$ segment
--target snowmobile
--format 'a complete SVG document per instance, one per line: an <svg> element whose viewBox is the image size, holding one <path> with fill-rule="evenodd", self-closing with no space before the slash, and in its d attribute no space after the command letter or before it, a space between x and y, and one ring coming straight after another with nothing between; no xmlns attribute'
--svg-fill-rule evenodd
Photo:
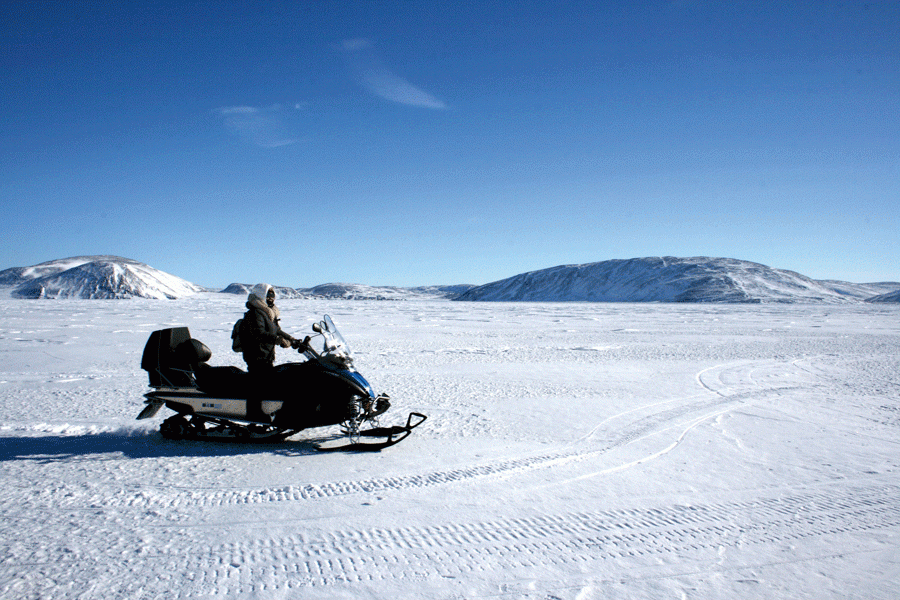
<svg viewBox="0 0 900 600"><path fill-rule="evenodd" d="M138 420L153 418L163 405L177 413L162 421L160 433L168 439L271 441L282 441L304 429L339 425L349 440L335 446L315 445L320 450L380 450L403 440L428 417L420 413L410 412L404 425L385 427L379 425L378 418L390 408L389 395L375 393L372 387L355 368L349 347L329 316L325 315L321 321L312 325L315 336L307 336L297 349L307 360L276 365L262 389L248 373L234 366L211 366L207 364L212 354L206 345L192 337L187 326L153 331L143 351L141 366L149 375L149 386L155 389L145 395L146 406L138 416Z"/></svg>

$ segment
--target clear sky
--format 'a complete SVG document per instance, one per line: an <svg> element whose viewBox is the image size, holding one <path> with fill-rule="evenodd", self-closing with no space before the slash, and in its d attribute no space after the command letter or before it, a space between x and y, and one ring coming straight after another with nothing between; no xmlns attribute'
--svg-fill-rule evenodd
<svg viewBox="0 0 900 600"><path fill-rule="evenodd" d="M78 255L112 254L131 258L202 285L221 287L236 282L305 287L330 282L404 286L488 282L555 265L649 256L716 256L749 260L818 277L864 282L900 279L900 3L873 1L470 1L102 2L7 2L0 10L2 78L0 133L0 269Z"/></svg>

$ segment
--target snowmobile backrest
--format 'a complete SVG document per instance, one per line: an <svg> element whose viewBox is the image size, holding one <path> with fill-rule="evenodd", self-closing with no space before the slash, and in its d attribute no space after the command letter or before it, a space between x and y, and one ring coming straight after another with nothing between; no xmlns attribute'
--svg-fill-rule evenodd
<svg viewBox="0 0 900 600"><path fill-rule="evenodd" d="M194 385L190 372L191 362L185 362L186 351L176 352L180 345L191 340L189 329L186 326L155 331L150 335L142 356L141 368L148 372L151 387L171 386L176 387L188 387Z"/></svg>
<svg viewBox="0 0 900 600"><path fill-rule="evenodd" d="M204 344L198 340L192 338L179 344L175 349L175 358L179 363L187 365L195 365L207 362L212 356L211 350Z"/></svg>

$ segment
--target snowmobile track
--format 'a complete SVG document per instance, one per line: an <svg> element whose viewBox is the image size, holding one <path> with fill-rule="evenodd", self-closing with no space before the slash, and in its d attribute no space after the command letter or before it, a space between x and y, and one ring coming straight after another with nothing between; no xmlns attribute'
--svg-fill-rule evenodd
<svg viewBox="0 0 900 600"><path fill-rule="evenodd" d="M214 298L204 312L193 299L171 317L172 307L33 308L6 311L17 324L28 309L42 340L69 339L70 346L7 341L12 369L0 377L5 405L0 532L0 598L37 599L329 598L392 597L558 599L641 598L848 598L895 600L900 503L897 446L898 333L895 309L848 308L830 322L816 309L792 307L668 306L419 306L354 303L341 311L391 336L363 339L365 361L433 417L428 429L384 456L322 456L309 439L262 447L170 442L135 429L120 418L123 396L133 409L145 386L135 378L131 346L161 320L232 311L233 300ZM199 326L227 337L234 319L214 317ZM470 351L423 357L425 350L461 347ZM91 380L95 350L101 358L104 379ZM20 416L21 402L32 403L35 417Z"/></svg>
<svg viewBox="0 0 900 600"><path fill-rule="evenodd" d="M34 548L29 557L5 561L0 567L0 594L19 592L18 599L41 598L40 582L68 581L73 589L89 589L91 579L121 569L139 570L148 560L157 564L149 577L133 577L128 589L110 591L139 593L143 597L183 598L205 594L220 597L278 591L287 592L391 580L422 581L432 578L465 577L484 572L505 573L509 582L526 570L571 565L574 555L585 569L609 559L643 566L658 565L662 557L698 553L715 556L724 549L740 554L746 566L755 566L754 546L790 547L797 540L813 537L850 535L900 526L899 486L872 486L831 489L827 487L789 496L698 505L596 511L420 526L333 530L261 538L254 535L252 524L220 526L221 544L198 546L190 528L181 525L157 526L154 534L166 542L145 549L138 541L149 533L141 528L102 548L83 548L61 539L56 550ZM34 586L14 590L7 584L27 569ZM157 578L158 572L188 574L174 589L171 581ZM821 558L794 554L785 549L786 560L799 561ZM75 598L65 593L65 588L54 587L54 598ZM98 527L117 531L112 523Z"/></svg>
<svg viewBox="0 0 900 600"><path fill-rule="evenodd" d="M67 495L68 500L52 499L55 509L108 508L121 506L140 507L155 511L276 502L311 501L353 495L426 488L436 486L467 483L487 478L510 476L570 463L592 460L643 438L671 430L659 444L663 447L678 442L687 431L700 422L724 412L729 408L785 391L790 388L761 388L755 385L746 386L748 365L737 366L720 366L716 371L727 370L733 378L736 372L743 372L744 389L731 395L711 389L709 385L701 382L706 395L692 398L677 398L611 417L588 435L557 451L509 458L451 469L434 471L419 474L346 481L334 481L258 489L187 489L175 486L141 485L110 496L84 498L82 494L73 491ZM603 470L613 470L623 465L609 464ZM29 498L22 501L29 504L40 500ZM704 371L697 378L705 377Z"/></svg>

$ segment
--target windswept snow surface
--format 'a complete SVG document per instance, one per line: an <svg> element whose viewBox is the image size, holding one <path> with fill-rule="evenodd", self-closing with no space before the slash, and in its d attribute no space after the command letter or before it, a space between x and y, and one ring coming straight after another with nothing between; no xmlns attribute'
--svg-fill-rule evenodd
<svg viewBox="0 0 900 600"><path fill-rule="evenodd" d="M353 346L360 371L395 404L382 423L400 422L412 409L430 416L407 441L378 454L317 454L311 444L337 433L330 429L304 431L284 443L265 445L165 441L155 432L167 409L150 422L136 420L148 379L139 364L144 342L153 329L184 324L213 350L212 365L241 365L228 336L244 305L231 295L204 293L185 300L41 303L0 298L0 599L362 598L705 599L756 598L896 600L900 590L900 307L891 304L815 305L577 304L283 300L283 325L298 335L328 312Z"/></svg>

